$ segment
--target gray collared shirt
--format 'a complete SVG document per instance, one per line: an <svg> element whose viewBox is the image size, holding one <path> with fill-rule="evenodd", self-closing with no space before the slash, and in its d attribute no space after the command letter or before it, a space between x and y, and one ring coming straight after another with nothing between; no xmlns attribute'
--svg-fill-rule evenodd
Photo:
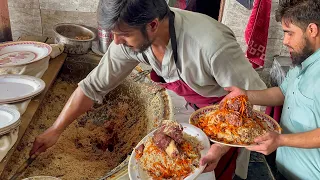
<svg viewBox="0 0 320 180"><path fill-rule="evenodd" d="M149 64L155 71L158 75L163 77L166 82L173 82L180 79L176 71L179 71L180 76L187 85L199 94L205 97L219 97L228 93L222 87L237 86L246 89L257 90L266 88L265 84L260 78L256 71L254 70L242 51L232 31L224 25L210 17L202 14L173 8L170 9L175 13L175 27L178 50L178 56L177 65L174 62L173 54L170 41L167 46L163 61L161 65L156 59L150 46L144 53L145 57L140 53L135 53L129 48L122 45L118 45L111 43L108 50L101 60L98 66L84 79L79 84L85 95L96 102L101 103L104 96L122 82L139 63Z"/></svg>

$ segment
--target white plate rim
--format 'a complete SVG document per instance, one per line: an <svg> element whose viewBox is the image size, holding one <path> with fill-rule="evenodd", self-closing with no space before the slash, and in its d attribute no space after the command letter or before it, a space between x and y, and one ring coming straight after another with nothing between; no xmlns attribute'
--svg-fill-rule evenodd
<svg viewBox="0 0 320 180"><path fill-rule="evenodd" d="M5 130L9 130L7 129L14 128L10 126L14 125L14 126L21 123L17 121L20 121L20 115L19 111L13 108L8 107L4 106L0 106L0 111L3 111L12 115L13 116L13 120L10 122L12 123L4 127L0 127L0 131Z"/></svg>
<svg viewBox="0 0 320 180"><path fill-rule="evenodd" d="M29 100L39 95L39 93L40 95L42 91L38 93L31 96L25 97L26 98L17 99L9 101L0 102L0 106L2 104L9 104L21 102Z"/></svg>
<svg viewBox="0 0 320 180"><path fill-rule="evenodd" d="M183 132L184 132L190 135L195 136L194 134L191 134L187 133L193 130L197 132L196 136L198 140L200 138L202 139L200 142L202 145L204 149L200 152L202 158L205 154L206 155L210 148L210 143L209 139L205 133L202 130L195 126L191 124L185 123L178 123L181 124L183 127ZM156 129L155 129L143 138L137 145L133 150L130 157L128 167L128 174L130 179L133 180L137 180L135 179L141 180L141 178L137 178L139 175L138 169L138 165L136 161L135 156L136 154L134 149L136 148L147 140L148 137L152 136ZM184 179L186 180L192 180L196 178L202 173L206 166L205 164L204 166L200 166L191 174ZM134 174L132 173L135 172Z"/></svg>
<svg viewBox="0 0 320 180"><path fill-rule="evenodd" d="M193 119L193 117L199 113L200 112L207 109L217 108L219 106L217 105L211 105L199 109L195 111L191 114L189 118L189 122L190 124L194 124ZM273 118L262 112L255 110L253 110L253 112L265 117L272 122L275 127L276 125L278 130L277 133L281 134L281 130L280 126ZM209 137L209 140L212 142L228 146L233 147L250 147L256 145L256 144L245 145L235 144L231 144L218 141L214 140Z"/></svg>
<svg viewBox="0 0 320 180"><path fill-rule="evenodd" d="M24 63L11 64L5 65L7 64L1 65L0 64L0 68L5 67L11 67L25 65L33 63L44 59L50 55L52 51L52 47L48 44L40 42L34 41L12 41L10 42L0 43L0 51L1 53L1 49L11 46L14 46L28 44L32 44L42 46L48 50L47 54L42 58L37 59Z"/></svg>
<svg viewBox="0 0 320 180"><path fill-rule="evenodd" d="M20 119L16 121L8 126L1 128L0 127L0 132L9 130L14 128L20 125L21 123Z"/></svg>
<svg viewBox="0 0 320 180"><path fill-rule="evenodd" d="M23 96L15 97L14 98L0 99L0 103L9 103L18 102L22 100L26 100L27 99L35 96L41 93L45 88L45 83L42 79L32 76L24 75L10 74L6 74L4 75L0 75L0 81L1 83L1 79L7 78L18 79L16 78L23 79L30 82L31 80L33 83L37 83L38 85L37 89L36 89L30 93Z"/></svg>
<svg viewBox="0 0 320 180"><path fill-rule="evenodd" d="M21 123L17 124L16 126L14 126L7 130L0 131L0 135L8 134L9 133L13 131L18 128L19 128L19 127Z"/></svg>

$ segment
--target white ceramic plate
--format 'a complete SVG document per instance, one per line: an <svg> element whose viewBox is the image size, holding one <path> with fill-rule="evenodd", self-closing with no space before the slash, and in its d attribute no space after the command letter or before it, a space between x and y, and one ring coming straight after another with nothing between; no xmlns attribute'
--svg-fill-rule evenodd
<svg viewBox="0 0 320 180"><path fill-rule="evenodd" d="M268 130L278 132L279 134L281 133L281 129L279 125L274 119L267 115L261 112L254 110L253 109L253 114L257 115L261 120L265 121L268 126ZM215 111L219 108L218 107L217 105L211 105L213 106L208 106L201 108L196 111L192 113L189 119L189 123L195 125L198 123L199 117L201 115L203 115L213 111ZM255 144L250 145L232 144L226 143L213 139L209 138L212 142L221 144L233 147L248 147L253 145Z"/></svg>
<svg viewBox="0 0 320 180"><path fill-rule="evenodd" d="M32 76L20 75L0 75L0 103L10 103L17 102L31 98L39 94L44 90L45 86L45 85L44 81L38 78Z"/></svg>
<svg viewBox="0 0 320 180"><path fill-rule="evenodd" d="M3 131L1 130L6 129L15 124L19 121L20 117L20 112L15 109L3 106L0 106L0 131Z"/></svg>
<svg viewBox="0 0 320 180"><path fill-rule="evenodd" d="M20 120L19 123L17 125L13 126L12 125L9 129L5 130L1 131L3 130L0 131L0 136L6 134L7 134L15 130L16 129L18 129L20 124Z"/></svg>
<svg viewBox="0 0 320 180"><path fill-rule="evenodd" d="M184 123L180 123L183 127L183 132L184 132L188 134L197 138L199 142L201 142L204 149L200 151L202 157L207 154L207 153L210 148L210 143L208 138L205 133L201 131L202 130L190 124ZM134 150L133 150L129 161L128 170L129 176L131 180L143 180L150 179L143 170L139 167L138 163L135 158L136 154ZM206 165L204 166L200 166L199 168L195 169L193 173L184 179L186 180L192 180L194 179L201 174L204 169ZM146 136L140 141L136 147L136 148L141 144L145 142L148 138L148 137L153 136L153 133L157 130L154 130Z"/></svg>
<svg viewBox="0 0 320 180"><path fill-rule="evenodd" d="M15 42L9 42L0 44L0 67L7 67L28 64L43 59L48 56L49 56L52 50L51 46L47 44L39 42L27 41L19 41Z"/></svg>

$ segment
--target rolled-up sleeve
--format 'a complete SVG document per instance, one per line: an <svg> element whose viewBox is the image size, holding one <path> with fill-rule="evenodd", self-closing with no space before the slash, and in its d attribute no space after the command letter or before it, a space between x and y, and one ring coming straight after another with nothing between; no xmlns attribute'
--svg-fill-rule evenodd
<svg viewBox="0 0 320 180"><path fill-rule="evenodd" d="M227 44L221 48L211 57L210 61L211 68L211 72L218 84L222 87L226 87L235 86L248 90L259 90L267 88L265 84L261 79L256 71L252 67L248 59L244 55L240 47L235 41L231 43Z"/></svg>
<svg viewBox="0 0 320 180"><path fill-rule="evenodd" d="M132 71L139 63L139 61L134 59L128 54L123 46L111 43L107 52L102 58L98 66L89 73L86 78L81 81L78 85L82 90L85 95L97 103L102 103L104 96L119 85Z"/></svg>

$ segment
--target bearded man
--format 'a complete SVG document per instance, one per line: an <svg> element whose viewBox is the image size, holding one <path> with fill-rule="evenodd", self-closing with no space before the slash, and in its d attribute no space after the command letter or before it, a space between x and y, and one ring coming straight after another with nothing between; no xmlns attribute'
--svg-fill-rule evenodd
<svg viewBox="0 0 320 180"><path fill-rule="evenodd" d="M235 87L225 88L231 92L225 98L230 98L242 94L247 95L252 104L260 105L273 106L283 105L282 114L280 124L283 130L283 134L269 133L255 139L256 145L247 149L259 152L267 155L276 150L276 162L278 170L288 179L292 180L299 179L309 180L320 179L320 87L320 10L320 0L283 0L279 5L277 13L277 19L281 21L284 33L284 38L283 42L289 49L295 67L289 71L284 81L280 87L275 87L260 91L247 91Z"/></svg>
<svg viewBox="0 0 320 180"><path fill-rule="evenodd" d="M113 41L99 64L85 79L80 82L78 87L72 95L54 124L47 130L36 138L30 154L39 153L54 145L63 131L79 116L89 110L94 102L101 103L105 95L121 83L140 62L152 66L151 79L163 87L173 91L184 98L193 109L217 103L228 93L222 88L232 86L238 86L244 89L257 90L267 88L243 53L232 31L224 25L210 17L199 13L168 7L165 0L100 0L98 11L98 18L99 24L113 33ZM214 171L217 179L226 180L231 180L235 173L245 178L248 165L248 159L240 160L247 151L242 151L238 153L239 149L217 144L213 144L206 156L202 157L200 164L207 165L205 172Z"/></svg>

